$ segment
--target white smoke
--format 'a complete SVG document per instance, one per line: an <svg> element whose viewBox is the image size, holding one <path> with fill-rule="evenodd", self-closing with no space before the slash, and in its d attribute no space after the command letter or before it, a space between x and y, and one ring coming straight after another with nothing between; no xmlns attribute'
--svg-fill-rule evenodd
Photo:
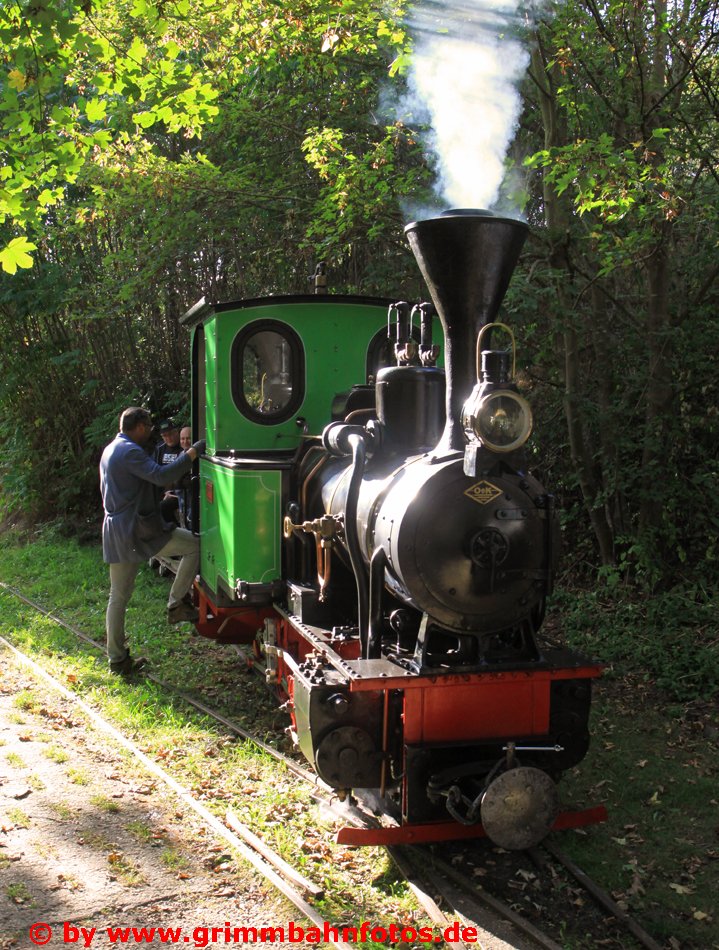
<svg viewBox="0 0 719 950"><path fill-rule="evenodd" d="M446 207L490 208L496 203L505 174L505 157L516 132L521 103L517 87L528 66L528 52L516 35L518 15L517 3L511 0L468 0L459 4L425 1L415 11L409 28L416 42L406 95L401 106L401 118L408 123L427 122L433 131L423 136L424 148L435 155L438 198Z"/></svg>

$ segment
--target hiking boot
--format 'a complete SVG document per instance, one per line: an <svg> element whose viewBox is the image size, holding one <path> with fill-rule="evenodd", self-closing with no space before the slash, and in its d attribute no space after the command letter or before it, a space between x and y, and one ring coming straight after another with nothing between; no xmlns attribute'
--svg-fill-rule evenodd
<svg viewBox="0 0 719 950"><path fill-rule="evenodd" d="M168 608L167 617L169 624L174 624L185 621L195 622L199 620L199 614L197 610L194 606L183 601L181 601L172 607Z"/></svg>
<svg viewBox="0 0 719 950"><path fill-rule="evenodd" d="M109 665L109 669L112 674L121 676L125 678L129 678L143 673L147 665L147 659L143 657L139 657L134 660L129 654L121 661L110 661Z"/></svg>

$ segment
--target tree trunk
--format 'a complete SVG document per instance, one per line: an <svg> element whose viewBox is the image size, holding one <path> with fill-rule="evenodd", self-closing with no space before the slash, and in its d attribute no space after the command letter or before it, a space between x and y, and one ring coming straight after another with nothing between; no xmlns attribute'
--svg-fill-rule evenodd
<svg viewBox="0 0 719 950"><path fill-rule="evenodd" d="M645 267L647 287L647 308L646 335L648 354L644 435L642 456L643 494L640 506L639 533L647 551L652 550L659 532L663 508L661 487L668 442L668 417L674 394L670 331L671 325L669 298L671 261L668 250L672 219L669 215L655 226L655 245ZM642 106L646 138L650 141L654 130L672 124L670 113L671 105L665 98L669 66L667 39L664 27L667 9L666 0L656 0L654 8L654 32L647 72L650 80ZM666 159L660 142L652 146L652 163L658 171ZM663 551L656 551L660 559Z"/></svg>
<svg viewBox="0 0 719 950"><path fill-rule="evenodd" d="M597 479L581 407L583 398L578 335L573 322L573 308L568 290L574 281L569 254L571 211L567 199L556 192L545 178L543 185L544 211L550 245L550 262L556 276L555 291L563 328L565 398L564 404L572 463L579 483L582 496L599 547L602 564L614 564L615 557L613 533L605 512L600 483ZM532 75L540 91L540 104L545 134L545 149L567 144L567 134L564 119L557 107L553 72L556 68L546 64L542 55L540 42L538 37L532 55Z"/></svg>

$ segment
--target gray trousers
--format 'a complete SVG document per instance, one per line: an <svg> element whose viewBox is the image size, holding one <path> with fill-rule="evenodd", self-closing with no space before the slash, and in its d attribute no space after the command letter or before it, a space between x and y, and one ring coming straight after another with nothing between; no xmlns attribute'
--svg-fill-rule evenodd
<svg viewBox="0 0 719 950"><path fill-rule="evenodd" d="M110 662L121 662L128 654L125 630L125 616L127 607L134 589L136 577L140 563L123 563L109 564L111 586L106 615L107 654ZM181 601L191 588L199 567L199 538L188 530L178 527L172 532L168 541L156 556L170 557L178 555L182 558L169 594L168 609Z"/></svg>

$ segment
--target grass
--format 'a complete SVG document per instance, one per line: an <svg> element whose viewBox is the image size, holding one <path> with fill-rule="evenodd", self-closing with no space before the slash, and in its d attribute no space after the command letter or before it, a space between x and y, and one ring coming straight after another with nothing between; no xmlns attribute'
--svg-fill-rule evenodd
<svg viewBox="0 0 719 950"><path fill-rule="evenodd" d="M81 768L76 768L68 768L67 773L70 782L77 785L86 786L91 784L91 778L87 772L87 771Z"/></svg>
<svg viewBox="0 0 719 950"><path fill-rule="evenodd" d="M60 820L70 820L73 816L73 810L65 801L57 801L50 804L50 806Z"/></svg>
<svg viewBox="0 0 719 950"><path fill-rule="evenodd" d="M50 844L45 841L35 842L34 847L35 852L41 857L48 858L52 857L55 858L59 857L59 851L54 845Z"/></svg>
<svg viewBox="0 0 719 950"><path fill-rule="evenodd" d="M52 743L42 750L45 757L59 764L64 763L69 760L69 756L65 749L56 743Z"/></svg>
<svg viewBox="0 0 719 950"><path fill-rule="evenodd" d="M146 883L145 876L133 861L121 852L112 852L107 856L107 860L110 867L110 876L115 878L126 887L135 887Z"/></svg>
<svg viewBox="0 0 719 950"><path fill-rule="evenodd" d="M35 902L27 886L24 882L15 882L8 885L5 890L6 895L9 900L17 904L26 904L29 906L35 906Z"/></svg>
<svg viewBox="0 0 719 950"><path fill-rule="evenodd" d="M156 834L151 826L145 822L140 820L132 820L127 823L125 827L130 832L139 840L143 842L150 842L155 838Z"/></svg>
<svg viewBox="0 0 719 950"><path fill-rule="evenodd" d="M127 683L108 674L103 655L0 588L0 607L4 634L103 714L221 817L229 807L289 861L296 862L331 894L320 909L331 919L353 921L359 910L366 919L401 919L417 910L411 892L381 850L347 851L328 844L315 858L303 849L305 839L329 838L330 830L318 831L316 811L307 788L251 742L239 741L211 719L193 710L177 695L152 682ZM235 650L190 638L188 627L168 627L165 620L167 580L141 569L128 616L132 652L149 656L156 675L190 693L194 690L252 731L258 722L275 719L279 731L263 728L260 738L280 744L287 719L277 711L262 680L249 674ZM51 533L34 541L31 547L9 546L0 571L0 580L18 587L26 596L46 606L100 642L102 638L108 579L98 548L81 547L64 539L60 543ZM164 861L170 870L185 870L183 855L168 848ZM134 870L116 860L112 870L123 882L136 883ZM392 889L372 884L379 865L394 882ZM23 700L31 710L31 696Z"/></svg>
<svg viewBox="0 0 719 950"><path fill-rule="evenodd" d="M606 824L581 832L566 832L559 842L578 864L627 907L656 938L706 950L719 946L719 917L714 910L714 882L719 860L716 742L695 728L696 703L664 696L640 671L629 675L618 664L596 691L592 715L593 744L585 761L563 779L561 795L567 805L578 808L606 802L610 817ZM321 825L307 787L252 744L229 736L220 725L190 708L171 691L148 681L131 685L108 675L103 655L0 588L0 631L96 708L221 817L228 807L289 861L324 886L327 897L320 911L332 920L399 919L417 910L410 892L383 849L347 850L332 844L330 829ZM272 724L261 737L278 744L287 719L275 709L260 677L249 676L234 650L191 638L185 626L167 627L164 617L168 581L142 569L128 617L132 652L147 654L158 677L189 692L196 692L253 731L259 721ZM5 544L0 577L102 642L108 579L97 547L83 547L45 532L28 545ZM142 873L117 860L112 869L121 879L141 883ZM29 690L15 704L20 711L42 713ZM152 829L137 822L126 827L142 841L156 836ZM588 950L589 945L567 935L564 945L571 950ZM43 737L52 756L58 738L47 732ZM162 857L169 869L176 853L169 847ZM704 722L719 727L715 710ZM107 841L95 845L115 854ZM151 781L137 766L141 781Z"/></svg>
<svg viewBox="0 0 719 950"><path fill-rule="evenodd" d="M115 844L101 833L92 831L85 831L82 836L82 840L80 843L96 850L111 853L115 851Z"/></svg>
<svg viewBox="0 0 719 950"><path fill-rule="evenodd" d="M13 705L22 710L30 712L37 712L39 708L39 704L37 699L33 692L29 690L22 690L13 700Z"/></svg>
<svg viewBox="0 0 719 950"><path fill-rule="evenodd" d="M7 809L6 812L7 816L14 826L27 830L31 825L31 819L24 810L16 806L14 806Z"/></svg>
<svg viewBox="0 0 719 950"><path fill-rule="evenodd" d="M190 867L190 863L185 855L173 848L167 848L162 851L160 858L163 865L170 871L183 871Z"/></svg>
<svg viewBox="0 0 719 950"><path fill-rule="evenodd" d="M620 898L628 901L633 911L644 919L645 927L657 938L699 939L698 946L711 947L719 944L718 920L714 920L715 886L719 846L715 830L719 803L715 765L702 737L688 738L684 724L667 719L656 710L639 720L618 691L606 705L599 703L595 709L593 734L600 736L587 759L565 784L565 793L607 802L610 817L601 834L592 836L591 847L583 835L567 835L565 845L584 870ZM641 696L641 683L634 686Z"/></svg>
<svg viewBox="0 0 719 950"><path fill-rule="evenodd" d="M121 809L119 803L112 799L104 795L98 793L90 796L90 801L93 806L106 813L118 813Z"/></svg>

